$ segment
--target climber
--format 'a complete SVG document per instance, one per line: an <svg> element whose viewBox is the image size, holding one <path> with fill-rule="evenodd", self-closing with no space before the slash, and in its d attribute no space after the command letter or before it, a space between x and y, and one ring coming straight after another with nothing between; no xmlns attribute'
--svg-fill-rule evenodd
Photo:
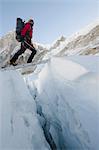
<svg viewBox="0 0 99 150"><path fill-rule="evenodd" d="M33 19L29 19L29 21L25 23L22 24L24 24L22 29L19 31L21 32L17 31L20 29L19 26L17 27L18 30L16 30L16 39L20 41L18 42L21 42L21 47L18 52L17 51L14 55L10 60L10 64L14 65L18 65L15 63L18 58L21 54L25 52L26 49L28 49L32 51L32 52L27 61L27 63L31 63L33 58L37 51L36 50L33 45L31 41L33 32L33 27L34 23ZM18 22L18 21L22 22L21 21L19 21L23 19L17 18L17 25L19 25ZM20 37L17 38L17 35L19 32L20 34L18 36ZM21 23L20 24L21 26Z"/></svg>

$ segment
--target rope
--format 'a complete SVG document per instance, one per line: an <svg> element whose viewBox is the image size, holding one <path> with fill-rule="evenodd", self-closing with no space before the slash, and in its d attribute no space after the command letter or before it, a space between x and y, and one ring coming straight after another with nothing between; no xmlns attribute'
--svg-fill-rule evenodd
<svg viewBox="0 0 99 150"><path fill-rule="evenodd" d="M33 49L36 49L28 43L29 42L24 41L27 45Z"/></svg>

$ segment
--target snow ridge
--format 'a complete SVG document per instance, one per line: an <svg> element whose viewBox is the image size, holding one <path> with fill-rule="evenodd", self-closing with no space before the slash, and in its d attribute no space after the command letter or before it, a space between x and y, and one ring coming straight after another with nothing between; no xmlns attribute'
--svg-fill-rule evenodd
<svg viewBox="0 0 99 150"><path fill-rule="evenodd" d="M97 139L99 138L99 134L97 132L98 125L99 121L98 116L99 118L99 100L98 102L99 95L97 89L96 91L96 87L99 88L99 75L96 71L94 72L90 65L93 65L89 62L92 62L92 57L88 58L84 60L84 58L80 59L79 57L70 57L67 59L66 57L60 58L55 57L50 61L48 63L42 70L37 78L33 79L33 75L28 76L26 77L27 83L31 92L33 97L34 97L36 102L43 114L44 118L46 118L48 123L49 130L54 141L57 147L57 149L69 149L67 150L74 149L93 149L97 150L99 146ZM99 61L96 61L98 64L99 66ZM86 63L87 65L87 70L86 67ZM35 98L35 93L36 93L36 97Z"/></svg>
<svg viewBox="0 0 99 150"><path fill-rule="evenodd" d="M20 149L24 150L29 149L29 150L38 149L46 150L49 149L49 146L46 141L37 118L36 109L36 105L27 88L23 81L22 77L15 71L9 71L1 72L0 70L0 79L2 79L0 82L0 107L1 107L0 112L0 149L14 149L12 150Z"/></svg>

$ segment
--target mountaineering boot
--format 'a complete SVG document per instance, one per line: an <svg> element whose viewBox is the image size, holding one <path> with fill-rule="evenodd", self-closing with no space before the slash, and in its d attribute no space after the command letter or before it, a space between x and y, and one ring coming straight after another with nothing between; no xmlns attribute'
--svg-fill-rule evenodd
<svg viewBox="0 0 99 150"><path fill-rule="evenodd" d="M10 61L10 65L16 66L18 64L15 62Z"/></svg>

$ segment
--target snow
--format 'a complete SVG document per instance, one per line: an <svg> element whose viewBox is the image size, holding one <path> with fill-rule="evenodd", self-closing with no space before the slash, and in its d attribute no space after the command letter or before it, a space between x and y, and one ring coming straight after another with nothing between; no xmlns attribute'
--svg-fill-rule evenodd
<svg viewBox="0 0 99 150"><path fill-rule="evenodd" d="M97 19L98 20L94 20L93 23L88 24L87 26L75 33L69 37L68 36L67 42L73 41L75 39L80 36L85 35L89 33L90 33L91 30L95 27L99 25L99 20Z"/></svg>
<svg viewBox="0 0 99 150"><path fill-rule="evenodd" d="M92 72L94 72L99 73L99 57L98 56L94 56L94 58L91 54L91 56L73 56L75 57L70 56L65 59L70 60L78 64L79 64L88 70Z"/></svg>
<svg viewBox="0 0 99 150"><path fill-rule="evenodd" d="M99 148L99 141L98 143L99 136L99 132L98 128L99 124L99 95L98 91L99 87L99 61L98 57L92 57L94 56L86 57L81 57L75 56L77 57L56 57L52 58L50 62L46 65L40 73L38 77L33 79L33 75L27 76L28 80L26 80L28 85L31 92L35 97L36 102L39 107L41 107L42 113L47 120L49 129L50 132L58 149L65 149L69 150L74 149L91 149L98 150Z"/></svg>
<svg viewBox="0 0 99 150"><path fill-rule="evenodd" d="M47 51L45 58L50 58L51 56L55 56L55 55L59 56L68 55L66 56L75 55L99 55L98 52L99 54L99 21L98 19L94 21L90 24L85 27L85 28L66 38L63 36L59 37L56 41L49 45L44 45L39 43L33 42L34 45L38 52L43 50ZM0 39L0 65L2 65L1 62L6 61L4 60L8 58L12 55L19 49L20 45L15 39L15 35L14 30L13 32L9 32L8 34L1 38ZM27 57L29 56L29 51L27 51L26 54L22 54L23 58L21 57L18 59L24 62L23 63L27 61Z"/></svg>
<svg viewBox="0 0 99 150"><path fill-rule="evenodd" d="M56 74L57 74L58 71L58 73L60 78L65 78L67 80L74 80L80 76L86 73L87 72L88 72L85 68L80 65L69 60L64 59L66 58L60 59L56 58L54 59L55 58L51 59L51 67ZM58 64L61 64L61 66L60 68Z"/></svg>
<svg viewBox="0 0 99 150"><path fill-rule="evenodd" d="M98 56L83 56L67 57L63 57L53 57L42 67L40 72L36 70L33 74L22 76L18 71L12 70L0 71L0 149L11 149L15 150L18 149L27 150L25 149L33 150L37 149L40 150L44 150L49 149L55 147L60 150L61 149L65 149L69 150L74 149L90 149L99 150L99 141L98 143L99 136L99 132L98 128L99 122L99 95L98 91L99 87L99 60ZM36 68L40 69L39 67Z"/></svg>
<svg viewBox="0 0 99 150"><path fill-rule="evenodd" d="M19 73L14 70L15 71L0 71L0 149L5 150L14 150L18 149L25 150L29 149L30 150L40 149L45 150L49 149L49 146L46 141L42 130L39 123L38 118L36 111L36 106L35 102L33 98L30 94L22 78L19 74Z"/></svg>
<svg viewBox="0 0 99 150"><path fill-rule="evenodd" d="M99 25L99 19L94 20L92 23L89 24L83 29L78 32L80 36L81 35L84 35L88 33L89 31L90 33L90 29L91 30L95 27Z"/></svg>
<svg viewBox="0 0 99 150"><path fill-rule="evenodd" d="M99 25L99 20L97 19L95 20L91 23L87 25L82 29L73 34L67 38L66 38L63 36L60 37L52 43L49 47L49 50L51 47L51 50L53 46L55 49L59 46L59 47L63 47L63 49L65 45L72 41L73 41L80 36L83 36L89 33L90 33L90 31L94 28Z"/></svg>
<svg viewBox="0 0 99 150"><path fill-rule="evenodd" d="M48 54L48 58L51 54L51 56L55 56L55 55L59 56L68 55L66 56L75 55L95 55L99 53L99 35L98 31L99 25L99 20L97 20L92 23L88 25L83 29L70 36L66 38L60 38L56 40L58 41L56 41L50 46Z"/></svg>
<svg viewBox="0 0 99 150"><path fill-rule="evenodd" d="M99 109L99 95L98 91L99 87L99 36L98 32L99 24L98 20L92 24L88 26L83 30L78 32L67 38L61 37L51 45L42 45L38 43L33 43L38 51L39 52L46 52L35 60L36 66L29 64L31 66L26 69L24 64L29 54L28 50L23 56L23 59L19 58L19 65L21 60L23 64L21 65L19 70L15 71L15 67L8 69L0 70L0 150L44 150L48 149L69 150L99 150ZM0 65L1 67L3 62L5 64L9 60L11 53L15 53L18 49L19 45L15 39L14 32L12 32L0 39ZM86 55L91 55L89 56L76 56L79 55ZM29 75L21 75L25 73ZM71 55L77 55L73 57ZM33 71L33 73L29 73Z"/></svg>

